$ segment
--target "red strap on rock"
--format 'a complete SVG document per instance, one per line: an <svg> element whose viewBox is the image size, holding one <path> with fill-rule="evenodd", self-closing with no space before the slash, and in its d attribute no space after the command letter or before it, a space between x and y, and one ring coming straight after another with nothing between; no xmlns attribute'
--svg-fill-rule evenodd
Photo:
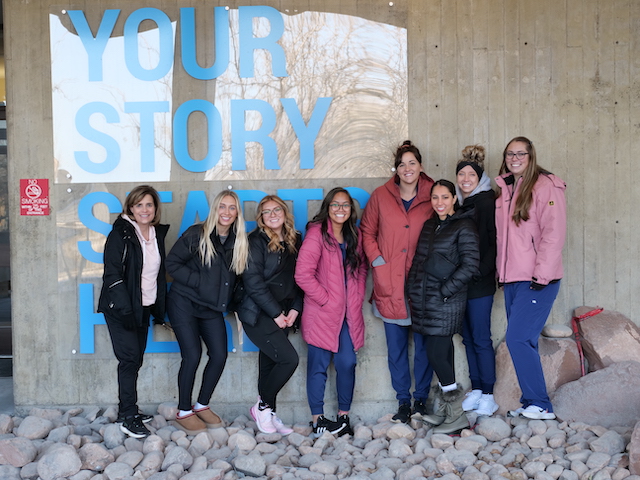
<svg viewBox="0 0 640 480"><path fill-rule="evenodd" d="M596 307L596 309L589 311L584 314L577 317L575 315L572 319L572 328L575 338L578 350L580 360L581 372L581 376L585 376L584 356L580 337L579 333L578 324L583 320L590 317L597 315L603 311L604 309L600 307Z"/></svg>

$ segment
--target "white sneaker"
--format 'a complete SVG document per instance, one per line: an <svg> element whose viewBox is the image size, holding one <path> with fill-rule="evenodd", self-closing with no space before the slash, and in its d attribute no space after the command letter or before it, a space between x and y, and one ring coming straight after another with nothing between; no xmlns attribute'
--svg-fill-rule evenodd
<svg viewBox="0 0 640 480"><path fill-rule="evenodd" d="M510 417L520 417L523 411L524 411L524 407L519 407L518 409L514 410L509 410L507 416Z"/></svg>
<svg viewBox="0 0 640 480"><path fill-rule="evenodd" d="M482 394L482 395L479 401L477 409L475 410L478 416L484 415L485 416L490 416L494 414L498 410L499 406L494 399L493 394Z"/></svg>
<svg viewBox="0 0 640 480"><path fill-rule="evenodd" d="M551 420L556 418L554 413L542 408L535 405L530 405L524 409L521 413L525 418L541 420Z"/></svg>
<svg viewBox="0 0 640 480"><path fill-rule="evenodd" d="M272 424L281 435L288 435L293 432L293 429L284 425L281 419L277 416L275 412L272 412Z"/></svg>
<svg viewBox="0 0 640 480"><path fill-rule="evenodd" d="M256 424L259 430L263 433L276 433L277 430L273 423L272 418L272 409L268 407L262 410L259 409L260 399L256 404L250 408L250 413Z"/></svg>
<svg viewBox="0 0 640 480"><path fill-rule="evenodd" d="M466 393L465 397L462 403L462 407L464 411L470 411L475 410L478 408L480 400L482 396L482 390L478 389L474 389Z"/></svg>

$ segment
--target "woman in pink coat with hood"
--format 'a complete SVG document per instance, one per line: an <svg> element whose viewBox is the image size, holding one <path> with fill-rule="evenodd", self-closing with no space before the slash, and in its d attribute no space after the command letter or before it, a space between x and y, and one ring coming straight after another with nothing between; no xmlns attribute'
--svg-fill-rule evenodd
<svg viewBox="0 0 640 480"><path fill-rule="evenodd" d="M362 310L365 292L367 265L363 252L361 236L356 225L357 216L351 195L344 188L334 188L326 196L318 213L307 226L307 233L299 252L295 276L296 283L305 293L301 325L302 336L308 345L307 380L307 392L314 434L319 437L325 430L338 435L352 434L348 415L351 406L355 383L356 351L364 345L364 320ZM337 421L328 420L323 414L324 396L328 367L332 357L335 368L339 409Z"/></svg>

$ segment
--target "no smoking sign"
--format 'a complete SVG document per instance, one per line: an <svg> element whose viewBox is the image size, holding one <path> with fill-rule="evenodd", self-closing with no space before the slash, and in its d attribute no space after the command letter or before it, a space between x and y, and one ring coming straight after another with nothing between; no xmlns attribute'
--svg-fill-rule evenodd
<svg viewBox="0 0 640 480"><path fill-rule="evenodd" d="M49 194L48 179L20 179L20 215L36 216L49 215Z"/></svg>

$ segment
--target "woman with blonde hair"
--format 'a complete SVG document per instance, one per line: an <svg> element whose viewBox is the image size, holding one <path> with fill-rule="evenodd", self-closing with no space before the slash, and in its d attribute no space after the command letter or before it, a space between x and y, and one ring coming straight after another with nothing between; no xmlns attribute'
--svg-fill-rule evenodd
<svg viewBox="0 0 640 480"><path fill-rule="evenodd" d="M469 145L462 150L462 157L458 162L456 168L456 192L461 212L472 211L479 237L480 261L478 274L474 276L468 286L466 308L464 317L462 334L465 347L472 389L462 403L464 411L474 411L479 415L492 415L499 408L493 397L493 388L496 380L495 373L495 354L491 337L491 314L494 294L496 290L495 267L496 252L495 193L491 186L491 181L484 168L485 150L482 145Z"/></svg>
<svg viewBox="0 0 640 480"><path fill-rule="evenodd" d="M179 401L176 419L178 427L190 434L221 426L223 422L218 415L211 410L208 404L222 374L227 358L227 336L223 313L229 308L237 277L245 270L248 260L248 241L239 198L235 192L225 190L219 193L211 203L209 214L204 222L190 226L178 240L167 257L167 271L174 279L168 296L167 311L180 348L182 360L178 376ZM206 346L209 359L203 372L202 383L195 405L190 402L202 350L202 341Z"/></svg>
<svg viewBox="0 0 640 480"><path fill-rule="evenodd" d="M105 243L103 284L99 301L98 311L104 314L118 364L119 417L122 421L121 430L133 438L143 438L150 433L144 424L152 420L152 416L139 413L137 402L137 380L147 342L149 322L151 316L158 322L164 322L166 289L165 266L165 239L169 226L160 224L161 206L158 193L152 186L140 185L131 190L125 201L122 212L115 221Z"/></svg>
<svg viewBox="0 0 640 480"><path fill-rule="evenodd" d="M276 414L276 397L297 369L299 359L297 352L288 339L288 329L294 325L302 308L302 295L294 280L295 265L302 238L294 226L294 219L285 202L276 195L266 195L258 205L256 215L257 227L249 236L250 259L243 277L245 295L237 311L247 336L259 349L258 402L249 410L260 432L286 435L294 431L285 425Z"/></svg>
<svg viewBox="0 0 640 480"><path fill-rule="evenodd" d="M555 415L547 391L538 349L538 339L550 313L558 291L563 273L562 254L566 233L566 209L565 194L566 184L560 179L537 165L536 151L531 141L525 137L515 137L505 146L500 175L496 180L500 193L496 202L497 251L497 266L498 282L503 285L507 318L506 343L511 356L522 393L521 400L522 407L510 412L510 416L521 416L531 419L554 419Z"/></svg>

